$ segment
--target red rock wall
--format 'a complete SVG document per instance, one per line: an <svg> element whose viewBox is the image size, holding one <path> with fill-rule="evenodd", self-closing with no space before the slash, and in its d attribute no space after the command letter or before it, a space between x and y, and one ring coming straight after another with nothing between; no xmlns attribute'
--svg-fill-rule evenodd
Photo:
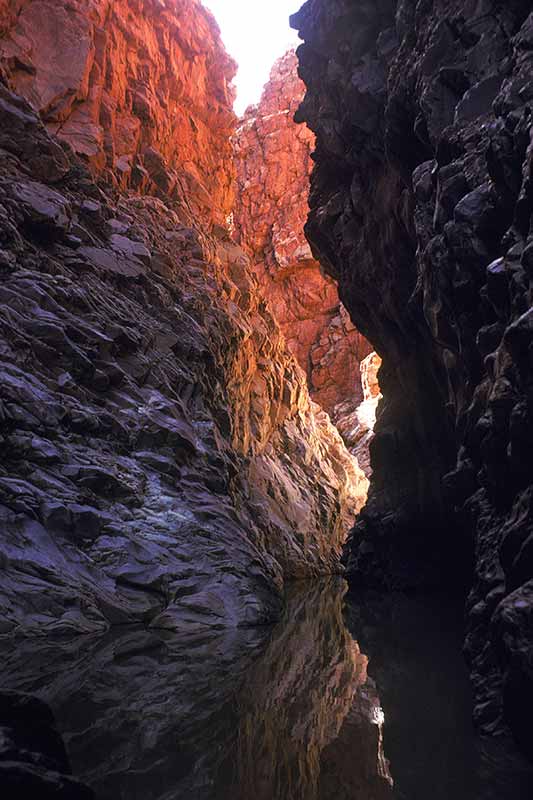
<svg viewBox="0 0 533 800"><path fill-rule="evenodd" d="M56 134L88 162L94 175L102 175L120 187L185 198L202 216L223 223L231 208L233 177L230 139L235 119L231 109L232 87L235 66L222 47L218 27L212 15L196 0L51 0L0 0L0 31L10 29L0 44L0 58L10 77L11 86L40 112L49 132Z"/></svg>
<svg viewBox="0 0 533 800"><path fill-rule="evenodd" d="M4 34L12 25L15 18L24 0L0 0L0 33Z"/></svg>
<svg viewBox="0 0 533 800"><path fill-rule="evenodd" d="M358 364L372 349L354 327L339 300L335 282L322 275L319 264L314 260L303 232L308 210L308 177L312 167L311 154L314 148L314 135L307 127L294 124L293 116L304 95L304 86L297 75L297 59L292 49L275 63L259 104L248 109L237 132L236 144L238 183L234 220L237 239L250 254L256 273L291 349L306 374L313 399L331 414L336 405L349 399L356 403L363 399Z"/></svg>
<svg viewBox="0 0 533 800"><path fill-rule="evenodd" d="M195 0L181 2L23 0L17 23L5 1L0 11L12 25L0 40L0 272L0 530L0 607L4 610L0 632L95 632L125 620L180 630L191 626L252 624L276 617L284 581L338 572L345 534L366 498L368 482L326 414L310 400L306 382L271 313L247 257L222 225L231 206L233 116L227 81L233 71L212 19ZM126 149L132 169L123 180L110 181ZM152 179L135 180L150 168Z"/></svg>

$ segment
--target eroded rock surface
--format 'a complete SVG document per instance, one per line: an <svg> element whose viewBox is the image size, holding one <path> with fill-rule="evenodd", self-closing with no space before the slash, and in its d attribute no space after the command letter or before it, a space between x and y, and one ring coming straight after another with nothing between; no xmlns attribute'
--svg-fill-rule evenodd
<svg viewBox="0 0 533 800"><path fill-rule="evenodd" d="M156 628L251 625L272 619L278 613L284 580L338 572L341 547L351 517L364 500L367 482L327 417L310 399L303 376L265 303L245 255L218 223L225 218L232 172L226 161L231 93L225 90L229 64L212 19L195 2L53 3L19 3L19 14L2 40L4 73L0 91L0 358L0 486L1 632L40 635L103 631L113 624L141 622ZM167 177L175 173L181 191L147 181L129 193L109 180L115 129L104 112L103 96L125 115L142 83L145 92L158 85L157 110L141 115L131 169L159 141L158 162ZM108 145L105 164L80 150L76 138L55 135L57 119L86 126L85 114L92 115ZM83 32L73 64L86 77L72 77L63 58L65 28L57 17ZM199 175L199 183L188 189L191 173ZM211 198L203 204L200 182ZM205 129L195 120L203 108Z"/></svg>
<svg viewBox="0 0 533 800"><path fill-rule="evenodd" d="M340 301L334 281L323 274L304 236L304 226L308 211L309 182L315 138L308 128L296 125L293 118L304 93L304 86L297 74L297 59L294 51L290 50L274 64L259 104L249 108L240 122L235 139L237 178L234 219L236 238L250 256L254 270L291 349L305 373L312 398L332 415L337 404L349 402L352 412L362 398L359 363L372 349L355 328Z"/></svg>
<svg viewBox="0 0 533 800"><path fill-rule="evenodd" d="M368 477L372 474L370 451L370 446L373 440L378 406L382 398L378 375L383 362L376 352L372 352L366 358L362 360L359 366L363 393L363 400L354 409L352 401L348 400L335 407L332 419L348 448L356 455L359 465Z"/></svg>
<svg viewBox="0 0 533 800"><path fill-rule="evenodd" d="M351 568L366 577L406 583L453 583L461 573L471 582L466 649L474 677L477 722L487 730L497 730L505 718L525 748L532 749L529 728L533 690L533 637L530 583L533 575L532 348L532 137L533 17L529 1L494 3L487 0L455 0L416 4L408 0L309 0L294 20L306 44L299 50L300 72L308 88L298 116L317 134L317 144L307 231L315 256L338 282L341 297L358 329L372 342L383 361L379 379L384 394L372 449L373 479L369 501L352 541Z"/></svg>
<svg viewBox="0 0 533 800"><path fill-rule="evenodd" d="M237 67L221 47L217 22L198 0L17 0L0 0L0 59L13 88L39 112L48 131L70 145L88 164L93 175L101 175L113 186L185 200L203 218L223 222L230 209L233 186L231 137L234 127L232 78Z"/></svg>

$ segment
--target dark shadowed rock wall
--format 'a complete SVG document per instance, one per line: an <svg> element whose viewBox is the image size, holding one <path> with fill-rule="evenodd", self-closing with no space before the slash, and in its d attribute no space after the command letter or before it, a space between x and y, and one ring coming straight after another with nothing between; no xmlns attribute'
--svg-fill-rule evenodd
<svg viewBox="0 0 533 800"><path fill-rule="evenodd" d="M74 778L64 743L57 729L54 717L48 706L36 697L16 691L1 691L0 696L0 785L5 798L26 797L55 798L59 800L95 800L95 795L89 788Z"/></svg>
<svg viewBox="0 0 533 800"><path fill-rule="evenodd" d="M533 700L533 318L531 280L533 276L532 185L533 18L530 2L486 0L398 0L309 0L293 21L306 43L297 52L307 93L298 115L318 136L307 233L316 257L339 283L340 295L356 326L384 358L379 378L383 394L372 452L373 480L369 502L357 525L349 554L351 569L360 576L411 585L440 582L450 585L465 575L472 586L468 602L466 652L471 664L477 697L476 720L488 730L498 729L505 717L525 747L531 749L529 726Z"/></svg>

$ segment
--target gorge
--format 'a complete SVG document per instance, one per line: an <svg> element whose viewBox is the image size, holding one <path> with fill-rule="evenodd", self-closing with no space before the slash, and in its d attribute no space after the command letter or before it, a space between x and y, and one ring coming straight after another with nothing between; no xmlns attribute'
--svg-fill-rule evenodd
<svg viewBox="0 0 533 800"><path fill-rule="evenodd" d="M249 799L294 800L437 798L527 800L533 792L531 717L533 710L533 498L532 155L533 13L527 0L311 0L290 18L303 43L276 61L259 102L238 119L233 111L235 69L213 15L198 0L0 0L0 639L4 664L0 687L0 784L8 797Z"/></svg>

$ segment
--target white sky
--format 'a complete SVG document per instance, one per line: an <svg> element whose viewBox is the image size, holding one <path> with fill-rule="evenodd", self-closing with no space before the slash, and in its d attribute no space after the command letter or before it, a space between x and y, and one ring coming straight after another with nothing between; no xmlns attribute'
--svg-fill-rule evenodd
<svg viewBox="0 0 533 800"><path fill-rule="evenodd" d="M239 70L235 81L238 93L235 109L240 116L249 104L259 102L262 88L268 79L270 70L275 60L293 45L299 42L297 33L290 28L288 18L303 5L303 0L203 0L203 4L212 11L218 22L226 48L239 65Z"/></svg>

